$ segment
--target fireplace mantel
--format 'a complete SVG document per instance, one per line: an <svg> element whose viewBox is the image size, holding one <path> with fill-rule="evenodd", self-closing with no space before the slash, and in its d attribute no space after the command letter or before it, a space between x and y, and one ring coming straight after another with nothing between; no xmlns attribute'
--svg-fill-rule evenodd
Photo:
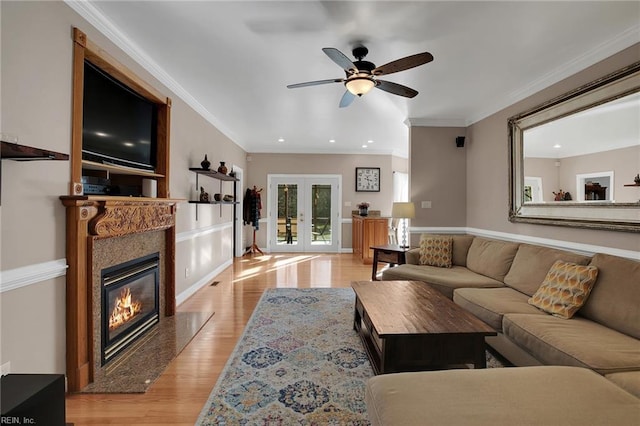
<svg viewBox="0 0 640 426"><path fill-rule="evenodd" d="M113 238L153 231L164 231L166 244L163 266L165 277L165 316L175 315L175 222L176 204L184 200L161 198L92 196L61 196L61 200L66 209L66 256L68 264L66 293L67 375L69 392L79 391L93 381L93 317L92 313L91 264L93 243L94 239Z"/></svg>

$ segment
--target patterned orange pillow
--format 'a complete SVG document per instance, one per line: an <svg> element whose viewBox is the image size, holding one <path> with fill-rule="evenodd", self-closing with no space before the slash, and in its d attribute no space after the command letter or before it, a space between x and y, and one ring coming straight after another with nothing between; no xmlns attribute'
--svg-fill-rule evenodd
<svg viewBox="0 0 640 426"><path fill-rule="evenodd" d="M560 318L569 319L573 316L586 301L595 283L598 274L598 270L596 266L587 266L558 260L552 265L543 282L534 295L528 299L528 303L542 310Z"/></svg>
<svg viewBox="0 0 640 426"><path fill-rule="evenodd" d="M420 252L419 264L440 267L450 268L452 265L452 256L453 238L449 236L430 236L428 237L423 237L420 242Z"/></svg>

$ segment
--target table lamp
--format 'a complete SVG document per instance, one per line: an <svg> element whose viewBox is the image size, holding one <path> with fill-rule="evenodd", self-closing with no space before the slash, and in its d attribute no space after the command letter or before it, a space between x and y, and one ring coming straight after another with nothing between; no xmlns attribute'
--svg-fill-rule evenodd
<svg viewBox="0 0 640 426"><path fill-rule="evenodd" d="M392 218L402 219L403 224L402 235L402 243L400 247L406 248L410 246L407 243L406 219L411 219L415 217L415 207L413 202L394 202L392 206Z"/></svg>

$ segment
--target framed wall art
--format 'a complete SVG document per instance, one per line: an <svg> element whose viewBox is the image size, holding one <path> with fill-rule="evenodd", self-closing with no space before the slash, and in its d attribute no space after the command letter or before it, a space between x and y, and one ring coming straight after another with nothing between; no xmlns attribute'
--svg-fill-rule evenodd
<svg viewBox="0 0 640 426"><path fill-rule="evenodd" d="M356 192L380 192L380 167L356 167Z"/></svg>

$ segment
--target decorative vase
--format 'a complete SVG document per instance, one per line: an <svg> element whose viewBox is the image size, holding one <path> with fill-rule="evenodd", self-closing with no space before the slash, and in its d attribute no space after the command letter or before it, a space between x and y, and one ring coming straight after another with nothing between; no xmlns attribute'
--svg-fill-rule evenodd
<svg viewBox="0 0 640 426"><path fill-rule="evenodd" d="M220 164L220 165L217 170L218 170L218 172L226 175L228 170L226 166L225 167L225 162L221 161Z"/></svg>
<svg viewBox="0 0 640 426"><path fill-rule="evenodd" d="M211 163L208 161L206 153L204 159L201 163L201 166L203 170L209 170Z"/></svg>
<svg viewBox="0 0 640 426"><path fill-rule="evenodd" d="M634 179L635 184L640 184L640 174L637 174Z"/></svg>
<svg viewBox="0 0 640 426"><path fill-rule="evenodd" d="M359 207L359 215L364 217L367 216L368 216L368 208L366 207Z"/></svg>

